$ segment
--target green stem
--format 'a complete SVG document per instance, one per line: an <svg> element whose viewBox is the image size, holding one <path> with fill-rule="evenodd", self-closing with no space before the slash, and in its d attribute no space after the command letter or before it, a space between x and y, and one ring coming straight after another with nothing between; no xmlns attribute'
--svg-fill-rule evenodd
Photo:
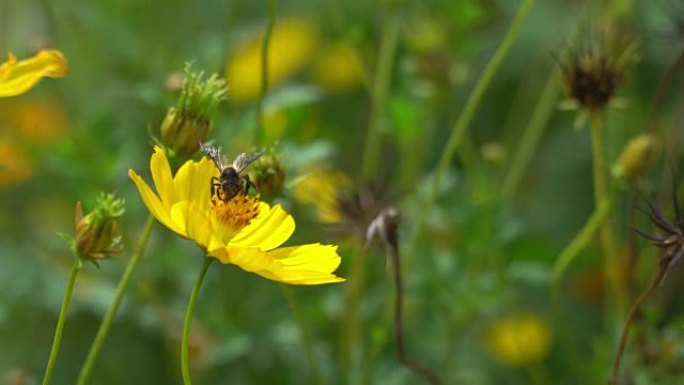
<svg viewBox="0 0 684 385"><path fill-rule="evenodd" d="M521 139L519 146L511 161L511 165L504 181L502 191L502 199L508 201L513 198L519 189L525 171L528 167L537 147L546 126L556 106L557 99L560 89L558 81L559 71L557 67L551 74L548 79Z"/></svg>
<svg viewBox="0 0 684 385"><path fill-rule="evenodd" d="M613 201L611 196L606 196L599 202L591 216L582 228L571 241L563 250L557 259L552 270L551 277L551 285L555 293L561 278L567 267L574 259L591 241L593 236L599 228L606 218L612 206Z"/></svg>
<svg viewBox="0 0 684 385"><path fill-rule="evenodd" d="M340 364L343 373L351 378L352 369L351 365L354 357L353 350L358 344L359 340L359 306L362 296L365 278L365 261L367 256L364 251L357 247L351 262L351 266L348 276L348 283L345 288L344 310L340 338Z"/></svg>
<svg viewBox="0 0 684 385"><path fill-rule="evenodd" d="M52 346L43 381L43 385L46 385L50 384L54 367L60 346L65 322L69 307L76 278L79 271L82 266L80 259L76 258L73 264L69 275L60 313L55 332Z"/></svg>
<svg viewBox="0 0 684 385"><path fill-rule="evenodd" d="M421 233L427 215L435 201L442 179L447 170L451 160L461 143L475 112L501 64L509 52L536 0L523 0L510 27L499 46L488 63L468 99L461 114L454 124L451 134L444 148L434 174L433 179L419 216L418 216L412 238L408 243L412 246Z"/></svg>
<svg viewBox="0 0 684 385"><path fill-rule="evenodd" d="M309 363L311 378L312 379L311 383L318 384L323 384L324 380L321 374L320 366L317 359L312 341L306 323L299 306L296 298L291 287L285 285L281 285L284 296L292 312L300 333L301 340L306 358Z"/></svg>
<svg viewBox="0 0 684 385"><path fill-rule="evenodd" d="M261 84L259 97L256 108L256 112L257 126L255 132L255 143L258 144L264 139L263 112L263 105L268 89L269 84L268 77L268 51L272 32L276 22L276 0L268 0L268 19L261 49Z"/></svg>
<svg viewBox="0 0 684 385"><path fill-rule="evenodd" d="M523 0L510 28L480 77L473 91L469 97L461 114L454 124L451 134L443 151L437 166L428 199L428 205L431 206L436 196L439 186L441 180L444 175L455 152L459 147L471 121L485 93L493 79L501 64L509 52L521 29L523 24L536 0Z"/></svg>
<svg viewBox="0 0 684 385"><path fill-rule="evenodd" d="M120 280L115 293L114 298L107 311L104 317L82 367L77 381L77 385L83 385L87 384L98 358L100 352L119 308L127 290L131 278L139 263L146 248L154 221L154 217L149 215L140 239L132 256Z"/></svg>
<svg viewBox="0 0 684 385"><path fill-rule="evenodd" d="M214 258L206 256L204 259L198 276L192 291L188 304L183 330L181 348L181 366L183 382L186 385L190 385L192 384L189 365L189 343L191 327L195 304L203 281L210 265Z"/></svg>
<svg viewBox="0 0 684 385"><path fill-rule="evenodd" d="M604 132L601 114L597 111L590 111L590 127L592 144L592 148L594 188L594 198L597 205L608 193L608 182L606 178L607 168L603 154L604 150L603 138ZM624 305L623 293L620 275L616 258L616 245L614 236L612 230L607 222L603 222L599 228L599 235L602 252L604 256L604 270L606 279L612 292L618 314L624 313L623 309Z"/></svg>
<svg viewBox="0 0 684 385"><path fill-rule="evenodd" d="M371 99L371 108L369 122L369 126L366 134L362 172L365 179L370 180L377 176L381 151L381 141L383 128L386 117L387 102L389 90L391 82L392 66L398 44L399 32L399 21L397 16L392 12L389 16L387 22L383 23L379 48L378 58L373 85Z"/></svg>

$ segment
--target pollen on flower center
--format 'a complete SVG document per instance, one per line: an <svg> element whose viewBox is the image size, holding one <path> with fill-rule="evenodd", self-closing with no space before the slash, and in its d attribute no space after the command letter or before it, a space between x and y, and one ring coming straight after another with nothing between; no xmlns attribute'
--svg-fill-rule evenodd
<svg viewBox="0 0 684 385"><path fill-rule="evenodd" d="M240 229L249 224L251 220L257 216L259 211L259 197L250 197L243 193L241 193L224 202L215 195L211 199L212 207L217 218L227 226L232 229L236 230Z"/></svg>

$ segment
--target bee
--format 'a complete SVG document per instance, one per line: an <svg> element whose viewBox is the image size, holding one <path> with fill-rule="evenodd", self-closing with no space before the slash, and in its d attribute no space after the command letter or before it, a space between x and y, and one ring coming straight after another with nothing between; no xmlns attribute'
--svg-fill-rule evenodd
<svg viewBox="0 0 684 385"><path fill-rule="evenodd" d="M252 154L240 153L230 165L219 148L200 143L201 150L214 162L220 173L219 177L211 177L211 196L216 196L220 199L225 202L242 192L247 195L250 187L257 188L257 186L252 182L247 174L242 174L242 171L264 154L260 151Z"/></svg>

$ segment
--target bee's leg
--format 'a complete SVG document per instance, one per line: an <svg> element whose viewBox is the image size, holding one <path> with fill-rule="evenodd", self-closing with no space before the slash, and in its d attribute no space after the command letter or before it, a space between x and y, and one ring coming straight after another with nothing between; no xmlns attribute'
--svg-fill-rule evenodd
<svg viewBox="0 0 684 385"><path fill-rule="evenodd" d="M257 186L251 181L248 174L245 174L241 176L245 181L246 182L245 187L245 191L244 189L245 194L248 194L250 186L256 190L258 190Z"/></svg>
<svg viewBox="0 0 684 385"><path fill-rule="evenodd" d="M216 196L217 188L221 186L217 177L212 177L210 180L210 185L211 197Z"/></svg>

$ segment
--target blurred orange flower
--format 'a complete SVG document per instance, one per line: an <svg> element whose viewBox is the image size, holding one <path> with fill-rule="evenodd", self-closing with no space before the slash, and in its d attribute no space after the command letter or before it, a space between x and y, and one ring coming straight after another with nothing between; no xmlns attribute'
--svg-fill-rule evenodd
<svg viewBox="0 0 684 385"><path fill-rule="evenodd" d="M35 85L38 81L44 77L65 77L69 69L65 58L61 52L57 50L41 50L36 55L31 58L19 61L12 53L8 53L8 60L0 65L0 97L6 97L18 95L26 92Z"/></svg>
<svg viewBox="0 0 684 385"><path fill-rule="evenodd" d="M23 150L12 141L6 138L0 140L0 189L8 188L22 183L33 175L34 171L34 166Z"/></svg>
<svg viewBox="0 0 684 385"><path fill-rule="evenodd" d="M268 80L270 86L275 86L283 82L311 61L317 45L318 35L315 26L306 20L297 18L279 20L273 29L268 48ZM259 96L261 85L261 55L263 40L263 32L253 36L243 48L238 50L228 62L226 70L226 77L230 87L229 100L239 103L251 102Z"/></svg>
<svg viewBox="0 0 684 385"><path fill-rule="evenodd" d="M7 113L9 118L10 124L16 128L22 137L34 142L48 142L63 136L67 131L69 123L68 116L62 105L51 101L20 101L9 106Z"/></svg>

